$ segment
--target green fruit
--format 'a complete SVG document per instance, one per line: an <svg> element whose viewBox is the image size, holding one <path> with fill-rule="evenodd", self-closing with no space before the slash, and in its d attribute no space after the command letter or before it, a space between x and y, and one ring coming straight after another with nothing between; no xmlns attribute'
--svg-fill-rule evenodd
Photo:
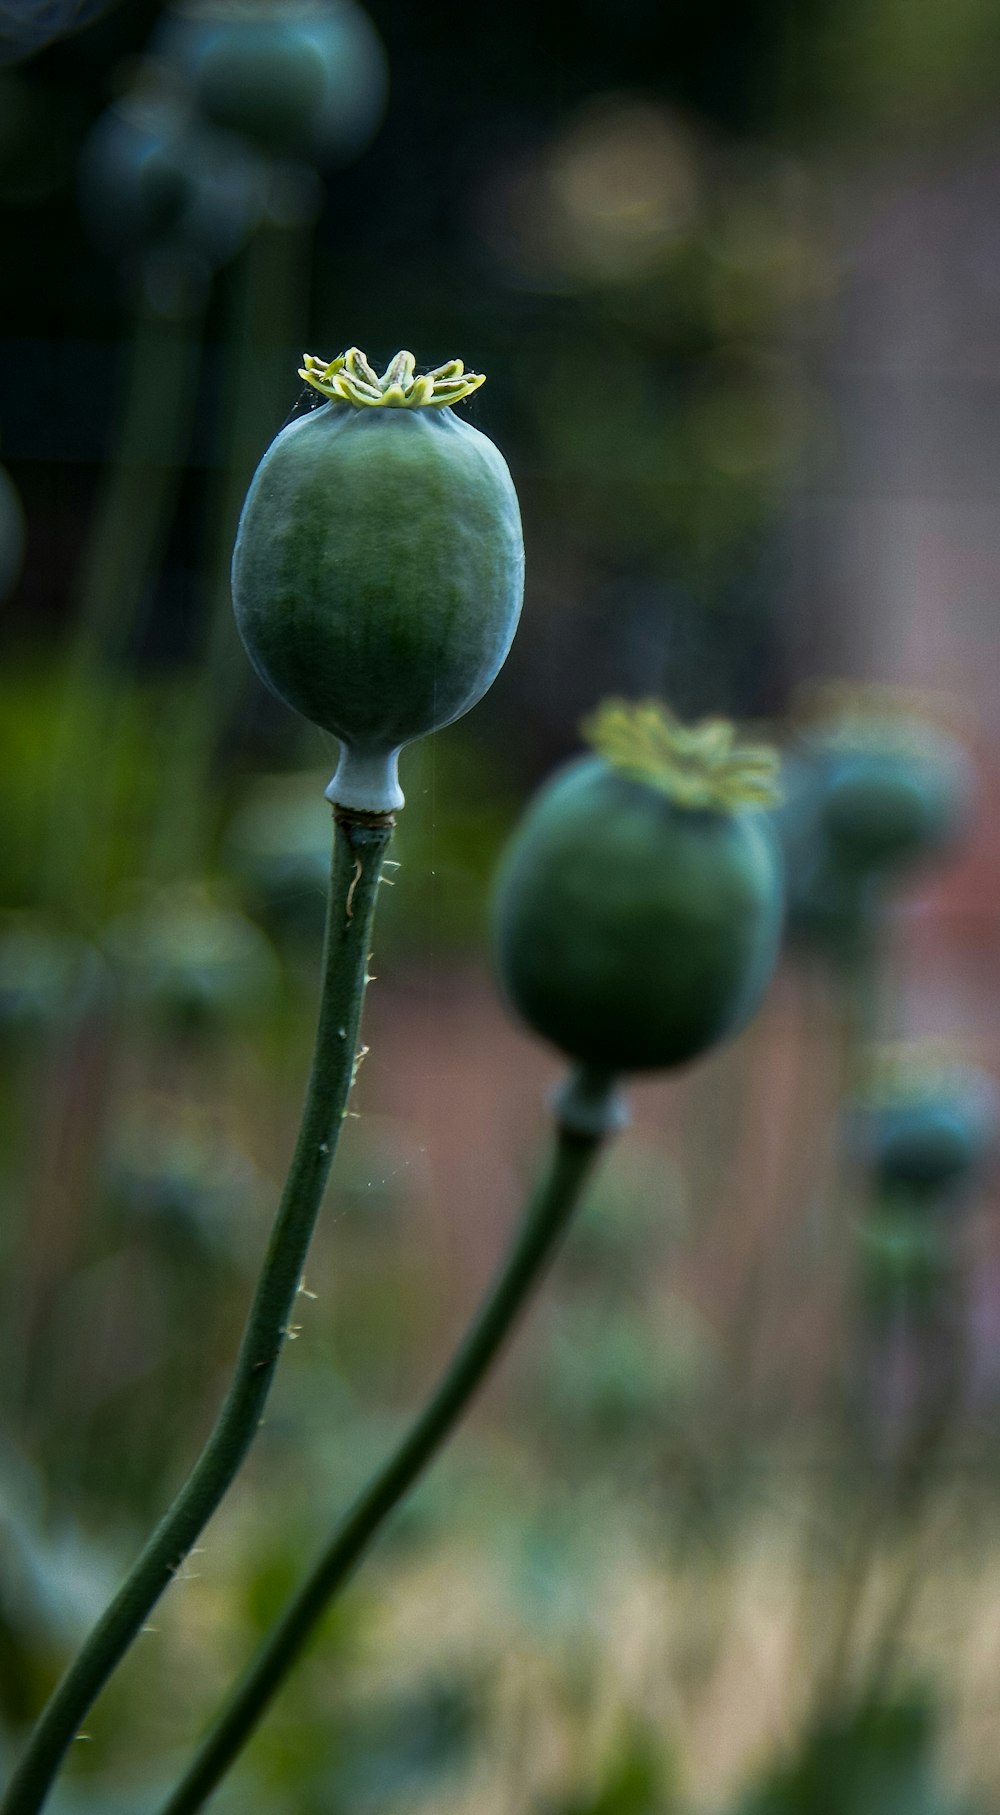
<svg viewBox="0 0 1000 1815"><path fill-rule="evenodd" d="M537 1032L588 1070L610 1074L676 1066L699 1055L743 1025L759 1003L776 961L782 916L781 863L772 830L755 804L771 798L772 753L734 748L732 729L719 720L686 730L653 704L631 710L612 704L594 719L590 736L603 754L573 763L535 798L508 848L496 885L493 918L495 960L502 987L521 1016Z"/></svg>
<svg viewBox="0 0 1000 1815"><path fill-rule="evenodd" d="M252 1017L274 999L278 982L277 964L272 948L262 932L242 915L215 902L201 885L178 884L151 898L142 909L121 916L109 929L106 942L131 994L178 1029L212 1028Z"/></svg>
<svg viewBox="0 0 1000 1815"><path fill-rule="evenodd" d="M167 93L138 87L104 112L85 142L80 167L81 206L92 235L113 255L127 258L150 251L182 258L206 274L226 263L244 242L261 213L260 175L255 161L240 141L191 119L189 112Z"/></svg>
<svg viewBox="0 0 1000 1815"><path fill-rule="evenodd" d="M332 401L287 426L269 447L251 483L238 530L233 565L233 596L237 622L248 653L261 678L287 703L341 740L341 761L327 796L345 809L385 812L403 804L396 764L402 746L462 716L488 689L506 657L520 614L523 590L523 542L516 494L506 463L492 442L448 408L483 381L454 363L417 378L412 355L399 353L380 380L356 348L327 367L308 359L302 374Z"/></svg>
<svg viewBox="0 0 1000 1815"><path fill-rule="evenodd" d="M937 855L957 839L967 816L973 785L967 759L957 743L907 708L901 713L893 694L871 689L843 696L829 718L802 736L783 764L784 802L774 818L786 859L790 935L834 960L851 966L869 948L888 890L910 868Z"/></svg>
<svg viewBox="0 0 1000 1815"><path fill-rule="evenodd" d="M849 877L882 880L953 842L966 817L972 790L968 760L957 742L888 689L860 689L833 698L829 715L803 737L789 767L795 783L785 817L791 838L808 842L809 826L823 867L838 867Z"/></svg>
<svg viewBox="0 0 1000 1815"><path fill-rule="evenodd" d="M898 1110L882 1117L875 1138L875 1166L882 1183L930 1195L947 1194L968 1181L982 1165L990 1142L990 1131L983 1124L977 1106L953 1102L938 1102L907 1110Z"/></svg>
<svg viewBox="0 0 1000 1815"><path fill-rule="evenodd" d="M868 1099L856 1109L856 1145L882 1194L915 1204L929 1204L956 1195L982 1174L994 1154L1000 1120L1000 1094L994 1079L974 1066L956 1062L944 1063L922 1058L920 1045L895 1057Z"/></svg>
<svg viewBox="0 0 1000 1815"><path fill-rule="evenodd" d="M963 816L967 789L963 765L953 748L929 733L911 749L847 749L830 757L821 812L827 835L841 862L853 869L868 872L900 869L948 844Z"/></svg>
<svg viewBox="0 0 1000 1815"><path fill-rule="evenodd" d="M241 133L263 149L283 157L310 156L323 161L345 159L358 154L370 140L384 113L387 84L386 58L382 43L367 13L349 0L195 0L173 8L160 32L160 54L177 65L206 118L215 125Z"/></svg>
<svg viewBox="0 0 1000 1815"><path fill-rule="evenodd" d="M85 943L50 926L37 916L24 913L11 916L0 928L0 1038L23 1036L53 1023L75 1006L82 1007L99 987L102 972L96 952Z"/></svg>

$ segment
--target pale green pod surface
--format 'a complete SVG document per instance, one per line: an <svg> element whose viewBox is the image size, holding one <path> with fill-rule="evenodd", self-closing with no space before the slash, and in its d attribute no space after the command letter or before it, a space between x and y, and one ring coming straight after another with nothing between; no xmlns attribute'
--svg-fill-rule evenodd
<svg viewBox="0 0 1000 1815"><path fill-rule="evenodd" d="M486 692L506 657L519 618L523 592L523 543L517 498L507 465L491 440L436 401L408 403L406 385L427 387L435 375L412 380L412 360L401 368L405 378L399 403L388 383L387 399L356 404L339 396L284 429L265 454L251 485L240 522L233 563L233 595L237 622L250 658L261 677L285 702L342 740L342 760L328 794L337 804L357 810L388 811L402 804L395 765L402 745L460 718Z"/></svg>
<svg viewBox="0 0 1000 1815"><path fill-rule="evenodd" d="M782 917L782 871L777 845L765 815L733 791L733 771L696 780L697 763L664 768L658 777L603 755L575 762L542 791L530 807L506 853L495 890L493 924L495 960L502 988L529 1026L584 1067L607 1074L673 1067L692 1059L741 1026L757 1007L776 961ZM744 752L752 778L750 800L762 797L761 768L754 771L754 752ZM672 727L682 738L720 732L720 720L707 727Z"/></svg>

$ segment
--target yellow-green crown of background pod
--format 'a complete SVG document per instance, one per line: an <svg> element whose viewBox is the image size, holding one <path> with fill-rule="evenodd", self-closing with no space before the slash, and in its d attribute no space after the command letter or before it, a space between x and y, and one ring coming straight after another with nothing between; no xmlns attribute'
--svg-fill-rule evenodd
<svg viewBox="0 0 1000 1815"><path fill-rule="evenodd" d="M459 718L486 693L507 655L523 602L524 549L517 497L506 462L490 439L454 414L453 407L484 381L455 361L419 376L412 354L400 352L380 375L357 348L328 363L307 356L301 374L329 401L285 427L266 452L251 483L238 530L233 563L233 600L241 636L257 672L284 701L341 740L341 761L327 794L335 803L353 810L387 812L403 804L396 765L402 746Z"/></svg>
<svg viewBox="0 0 1000 1815"><path fill-rule="evenodd" d="M505 994L528 1025L581 1066L603 1073L642 1071L683 1064L740 1027L757 1007L776 960L782 917L782 870L775 838L762 807L773 799L777 757L765 747L740 743L724 720L685 728L667 709L648 701L632 707L616 701L603 708L586 727L600 754L572 762L532 801L503 858L494 894L492 930L496 969Z"/></svg>

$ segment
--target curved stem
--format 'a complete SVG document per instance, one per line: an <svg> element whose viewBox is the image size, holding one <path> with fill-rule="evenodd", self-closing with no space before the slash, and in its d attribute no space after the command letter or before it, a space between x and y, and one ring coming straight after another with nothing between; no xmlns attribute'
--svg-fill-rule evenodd
<svg viewBox="0 0 1000 1815"><path fill-rule="evenodd" d="M582 1131L562 1124L546 1171L509 1250L473 1322L424 1407L396 1449L368 1483L335 1530L315 1568L281 1617L198 1751L187 1773L164 1805L160 1815L187 1815L202 1807L243 1748L331 1602L352 1575L392 1511L399 1504L448 1437L482 1381L552 1253L579 1200L582 1187L607 1130Z"/></svg>
<svg viewBox="0 0 1000 1815"><path fill-rule="evenodd" d="M297 1144L247 1321L230 1387L214 1428L189 1477L50 1700L0 1803L0 1815L36 1815L84 1718L204 1528L234 1478L254 1438L282 1348L353 1080L373 915L384 853L391 834L391 821L364 825L342 816L336 826L319 1022L312 1070Z"/></svg>

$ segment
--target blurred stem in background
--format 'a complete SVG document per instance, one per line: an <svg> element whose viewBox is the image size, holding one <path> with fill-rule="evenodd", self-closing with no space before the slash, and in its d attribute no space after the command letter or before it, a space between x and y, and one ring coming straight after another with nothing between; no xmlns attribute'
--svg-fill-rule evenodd
<svg viewBox="0 0 1000 1815"><path fill-rule="evenodd" d="M492 1285L460 1345L424 1407L392 1455L373 1476L339 1524L309 1578L290 1603L196 1755L191 1766L163 1808L163 1815L186 1815L202 1807L245 1746L274 1696L278 1693L325 1612L351 1577L385 1523L447 1440L483 1380L552 1255L579 1202L585 1184L610 1128L583 1132L572 1113L574 1085L565 1096L571 1112L558 1120L554 1145L540 1183Z"/></svg>
<svg viewBox="0 0 1000 1815"><path fill-rule="evenodd" d="M966 1290L960 1234L962 1201L982 1174L995 1144L1000 1103L994 1081L975 1067L917 1044L886 1050L868 1062L867 1073L848 1109L849 1144L864 1169L865 1192L856 1229L854 1390L843 1408L844 1447L865 1490L863 1502L852 1509L853 1529L832 1615L823 1625L831 1634L816 1694L817 1706L845 1701L858 1668L877 1565L891 1566L892 1576L883 1594L876 1634L867 1640L868 1683L880 1691L893 1671L919 1592L928 1529L927 1506L940 1477L941 1457L961 1427L966 1379Z"/></svg>
<svg viewBox="0 0 1000 1815"><path fill-rule="evenodd" d="M190 440L199 376L206 287L193 282L171 288L172 308L161 306L153 278L141 287L117 442L97 506L84 565L77 618L59 708L43 865L44 899L88 924L105 916L121 781L121 758L134 708L129 658L174 520ZM254 232L232 276L219 439L221 446L204 516L209 538L203 616L205 653L177 691L157 764L160 807L154 821L151 875L170 880L203 870L212 817L206 784L214 750L231 714L245 664L237 653L229 599L228 564L240 504L261 445L270 440L287 386L287 349L296 339L296 300L306 294L318 180L309 170L272 175L272 216ZM37 1146L11 1313L13 1379L20 1380L55 1282L67 1266L66 1224L79 1199L66 1177L90 1183L105 1121L101 1114L80 1119L79 1049L100 1050L89 1036L96 1004L90 995L54 1018L42 1068L48 1138ZM56 1239L38 1239L47 1228Z"/></svg>
<svg viewBox="0 0 1000 1815"><path fill-rule="evenodd" d="M168 880L199 873L211 835L210 773L215 752L230 723L247 670L233 625L229 574L237 522L247 487L260 453L278 430L288 392L288 356L305 340L313 225L320 192L313 172L283 175L282 211L256 228L233 275L226 344L219 459L209 491L205 518L208 546L199 634L203 638L198 657L177 690L163 763L164 780L153 834L149 870L154 877Z"/></svg>
<svg viewBox="0 0 1000 1815"><path fill-rule="evenodd" d="M161 559L169 534L189 448L201 358L203 291L191 284L163 305L153 280L140 285L114 446L97 500L83 559L73 631L58 687L48 798L39 857L41 902L86 927L102 912L118 775L117 750L125 682L123 664L143 608L144 592ZM38 1064L38 1093L44 1106L45 1139L36 1141L11 1273L15 1283L8 1307L8 1380L23 1397L25 1357L53 1276L65 1262L64 1225L80 1181L89 1178L95 1138L102 1124L92 1031L96 991L75 990L51 1018ZM89 1114L79 1114L83 1099L89 1100Z"/></svg>
<svg viewBox="0 0 1000 1815"><path fill-rule="evenodd" d="M860 1509L836 1600L829 1641L814 1695L816 1712L843 1704L854 1687L851 1674L857 1667L863 1619L879 1560L891 1558L894 1578L865 1669L867 1687L880 1691L889 1682L918 1593L923 1563L921 1546L929 1500L940 1478L940 1464L944 1450L953 1441L962 1405L965 1378L962 1299L957 1278L953 1278L933 1329L921 1331L923 1351L909 1425L894 1456L872 1469L868 1503ZM913 1338L917 1333L903 1310L899 1333Z"/></svg>
<svg viewBox="0 0 1000 1815"><path fill-rule="evenodd" d="M314 1059L298 1141L246 1325L230 1388L210 1437L184 1486L70 1667L42 1715L0 1805L3 1815L36 1815L85 1716L147 1620L148 1615L177 1572L236 1475L257 1432L285 1338L356 1071L359 1032L377 893L392 828L391 816L365 825L339 810L336 823L322 990Z"/></svg>
<svg viewBox="0 0 1000 1815"><path fill-rule="evenodd" d="M159 564L169 533L189 444L201 355L202 307L198 304L165 312L144 291L135 319L124 404L111 462L100 494L84 559L79 600L59 711L42 866L42 899L80 920L99 902L116 775L114 755L117 677L140 614L145 588Z"/></svg>

